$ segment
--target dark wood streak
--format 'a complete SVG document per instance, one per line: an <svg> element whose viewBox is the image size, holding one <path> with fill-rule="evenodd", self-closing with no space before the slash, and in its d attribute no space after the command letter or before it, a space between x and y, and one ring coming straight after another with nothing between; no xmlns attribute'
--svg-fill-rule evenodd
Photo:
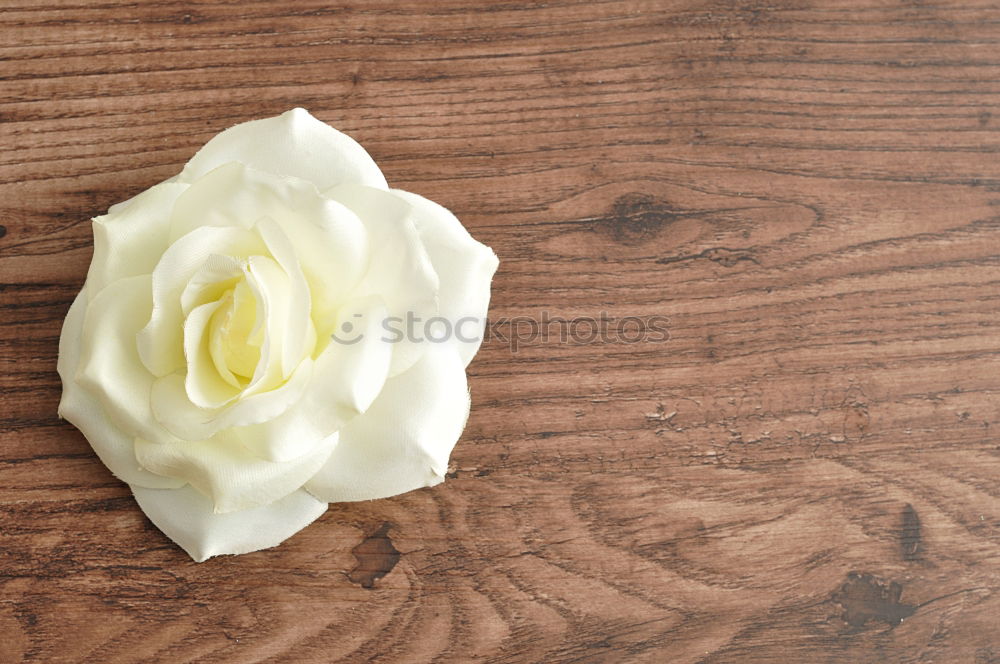
<svg viewBox="0 0 1000 664"><path fill-rule="evenodd" d="M915 510L912 505L906 503L901 513L901 531L899 544L901 553L904 560L911 561L919 560L921 555L922 542L921 525L920 520Z"/></svg>
<svg viewBox="0 0 1000 664"><path fill-rule="evenodd" d="M0 109L4 146L0 165L0 662L493 662L991 662L1000 659L1000 484L996 418L1000 408L1000 139L1000 9L989 2L597 0L274 2L205 0L197 3L9 0L0 11ZM497 328L468 369L474 408L443 485L386 500L339 505L277 549L194 564L143 517L125 487L103 468L81 435L55 415L61 386L55 368L61 322L86 275L92 247L90 217L172 175L220 128L301 105L362 142L394 185L442 202L501 257L490 314L494 321L534 318L667 320L665 338L632 343L536 337L512 341L513 323Z"/></svg>

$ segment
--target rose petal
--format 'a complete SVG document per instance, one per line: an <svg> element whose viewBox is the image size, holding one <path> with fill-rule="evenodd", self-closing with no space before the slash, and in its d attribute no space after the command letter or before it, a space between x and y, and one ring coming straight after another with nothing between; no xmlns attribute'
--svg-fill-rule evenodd
<svg viewBox="0 0 1000 664"><path fill-rule="evenodd" d="M426 345L424 335L426 322L437 315L439 279L411 217L412 209L408 203L386 191L350 184L327 189L324 194L350 208L365 223L371 242L371 259L369 269L353 294L357 297L375 294L384 298L390 317L388 323L395 332L390 376L398 375L413 366L420 358Z"/></svg>
<svg viewBox="0 0 1000 664"><path fill-rule="evenodd" d="M266 252L266 248L255 232L239 228L201 227L192 231L172 244L165 252L152 273L152 310L147 323L137 336L139 352L143 365L156 376L163 376L185 366L182 338L184 313L181 304L181 297L188 283L210 256L216 254L238 257L245 257Z"/></svg>
<svg viewBox="0 0 1000 664"><path fill-rule="evenodd" d="M108 215L113 215L123 211L149 191L148 189L131 197L119 202L110 205L107 212ZM182 187L186 187L186 183L178 183L177 174L150 187L152 189L164 185L169 185L178 184Z"/></svg>
<svg viewBox="0 0 1000 664"><path fill-rule="evenodd" d="M382 327L386 315L384 306L379 298L366 298L346 304L337 320L337 336L316 359L311 379L300 400L278 417L258 424L231 430L255 455L274 461L282 461L304 454L321 440L340 429L344 424L369 408L385 383L392 352Z"/></svg>
<svg viewBox="0 0 1000 664"><path fill-rule="evenodd" d="M222 514L213 513L211 502L192 488L161 490L131 486L135 499L148 518L165 534L189 554L197 563L215 555L247 553L276 546L314 521L326 511L327 504L316 499L303 490L299 490L272 504L234 513Z"/></svg>
<svg viewBox="0 0 1000 664"><path fill-rule="evenodd" d="M263 339L265 332L257 294L249 283L250 279L244 279L236 283L231 295L226 294L227 303L216 313L211 325L209 347L213 362L225 379L238 387L245 388L255 373L261 359Z"/></svg>
<svg viewBox="0 0 1000 664"><path fill-rule="evenodd" d="M350 422L340 433L340 441L329 460L304 487L318 498L330 502L366 500L392 496L421 487L435 485L443 480L450 453L461 434L469 413L469 394L462 360L454 348L429 346L420 361L406 372L387 381L381 393L367 411Z"/></svg>
<svg viewBox="0 0 1000 664"><path fill-rule="evenodd" d="M291 287L288 276L273 259L263 256L251 256L246 263L247 284L253 292L256 300L258 317L250 337L262 336L262 340L260 358L250 382L243 394L242 398L271 390L286 379L282 365L282 351L288 324L290 299L289 295Z"/></svg>
<svg viewBox="0 0 1000 664"><path fill-rule="evenodd" d="M313 318L318 321L326 320L354 289L369 265L369 243L365 225L345 206L320 194L312 183L291 178L281 178L235 162L216 169L196 182L178 200L174 208L171 237L179 238L201 226L230 226L250 228L262 218L270 218L284 233L291 244L309 286Z"/></svg>
<svg viewBox="0 0 1000 664"><path fill-rule="evenodd" d="M119 280L109 285L93 296L86 310L80 346L80 359L75 381L97 400L114 425L130 436L141 436L153 440L169 440L173 437L155 423L150 406L150 396L154 378L142 364L137 353L136 334L149 317L151 280L149 275L142 275Z"/></svg>
<svg viewBox="0 0 1000 664"><path fill-rule="evenodd" d="M165 444L154 443L141 439L135 440L135 454L141 466L155 473L184 480L212 501L215 512L224 513L248 509L273 502L297 490L324 465L337 443L336 435L331 436L308 453L298 458L278 463L258 458L245 449L235 437L223 433L210 440L198 441L181 441Z"/></svg>
<svg viewBox="0 0 1000 664"><path fill-rule="evenodd" d="M238 399L229 405L216 410L202 408L192 403L186 391L184 375L175 373L154 380L150 397L153 414L161 426L177 438L187 441L198 441L207 439L228 428L257 424L278 417L300 399L312 376L313 362L311 358L306 358L287 381L274 389Z"/></svg>
<svg viewBox="0 0 1000 664"><path fill-rule="evenodd" d="M193 182L218 166L233 161L245 163L257 169L284 176L291 176L310 181L322 189L342 182L353 182L384 189L387 183L376 164L361 145L345 134L318 120L301 108L295 108L279 116L242 123L228 129L213 137L187 164L177 179L182 182Z"/></svg>
<svg viewBox="0 0 1000 664"><path fill-rule="evenodd" d="M87 305L87 286L77 296L65 318L60 339L57 369L62 381L63 389L58 411L59 415L69 421L81 431L101 460L114 475L127 483L149 488L176 488L184 485L185 481L154 474L141 468L135 456L132 436L125 433L110 421L97 401L75 381L80 358L81 339Z"/></svg>
<svg viewBox="0 0 1000 664"><path fill-rule="evenodd" d="M440 279L439 300L439 315L449 322L451 333L448 338L454 344L463 360L463 364L467 366L481 345L490 297L490 284L499 262L492 249L474 239L460 222L450 211L434 202L415 194L399 190L391 192L411 205L413 221Z"/></svg>
<svg viewBox="0 0 1000 664"><path fill-rule="evenodd" d="M311 297L307 282L291 242L281 227L271 217L264 217L257 222L255 228L269 249L271 255L278 263L287 276L288 283L287 294L287 310L281 355L282 377L287 378L305 355L315 345L316 333L311 321Z"/></svg>
<svg viewBox="0 0 1000 664"><path fill-rule="evenodd" d="M184 324L184 349L187 360L187 370L185 378L185 392L194 404L203 408L218 408L234 400L241 392L239 384L224 365L220 371L213 356L208 330L209 324L222 306L231 303L231 297L204 304L195 308L187 317Z"/></svg>
<svg viewBox="0 0 1000 664"><path fill-rule="evenodd" d="M167 183L161 183L143 192L124 204L113 206L107 214L93 219L94 251L87 278L91 293L95 294L106 285L121 278L150 273L169 244L170 211L177 197L187 189L187 185Z"/></svg>
<svg viewBox="0 0 1000 664"><path fill-rule="evenodd" d="M218 254L211 254L195 272L184 287L181 296L181 308L183 316L188 316L192 310L198 306L220 299L226 290L233 288L243 275L243 266L240 258Z"/></svg>

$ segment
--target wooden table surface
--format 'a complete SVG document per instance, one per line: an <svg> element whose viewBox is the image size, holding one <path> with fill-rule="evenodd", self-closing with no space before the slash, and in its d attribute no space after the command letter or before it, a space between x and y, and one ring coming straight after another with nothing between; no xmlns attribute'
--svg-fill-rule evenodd
<svg viewBox="0 0 1000 664"><path fill-rule="evenodd" d="M1000 662L1000 208L1000 10L991 2L566 0L501 2L120 2L116 0L2 0L0 24L0 661L87 662ZM240 121L277 114L300 105L365 144L392 183L447 205L501 257L491 312L494 334L469 369L474 408L444 485L391 499L338 506L277 549L196 564L153 527L72 426L58 419L57 342L62 318L85 276L92 249L89 217L173 174L212 134ZM666 317L670 337L627 343L616 334L628 316L636 326ZM549 316L548 335L533 334L528 322Z"/></svg>

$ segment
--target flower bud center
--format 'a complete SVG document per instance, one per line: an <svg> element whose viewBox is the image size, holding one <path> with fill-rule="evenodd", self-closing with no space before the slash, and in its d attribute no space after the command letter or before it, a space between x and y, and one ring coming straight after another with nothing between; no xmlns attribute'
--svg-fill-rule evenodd
<svg viewBox="0 0 1000 664"><path fill-rule="evenodd" d="M248 286L245 275L234 286L223 294L224 302L212 317L208 330L211 355L216 368L222 378L238 389L244 389L253 376L259 362L264 335L264 325L257 325L258 305L252 289Z"/></svg>

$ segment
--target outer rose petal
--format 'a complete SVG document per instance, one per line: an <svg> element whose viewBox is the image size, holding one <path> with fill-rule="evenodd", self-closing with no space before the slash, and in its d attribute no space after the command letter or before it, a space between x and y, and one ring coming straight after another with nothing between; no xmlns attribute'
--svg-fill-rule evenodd
<svg viewBox="0 0 1000 664"><path fill-rule="evenodd" d="M445 208L419 195L399 190L391 192L409 203L413 209L412 218L440 280L439 301L439 314L452 324L451 342L456 346L465 366L469 364L481 345L490 297L490 284L499 262L492 249L474 239L456 217Z"/></svg>
<svg viewBox="0 0 1000 664"><path fill-rule="evenodd" d="M295 108L279 116L242 123L222 132L210 140L187 164L178 177L179 182L192 182L220 165L233 161L238 161L267 172L311 181L321 189L340 183L353 182L383 189L387 188L384 177L368 153L353 139L315 118L302 108Z"/></svg>
<svg viewBox="0 0 1000 664"><path fill-rule="evenodd" d="M154 378L141 363L137 350L136 334L150 315L150 275L141 275L116 281L91 297L85 316L81 338L79 363L75 382L99 402L105 415L125 434L160 441L174 438L154 420L150 402L151 392Z"/></svg>
<svg viewBox="0 0 1000 664"><path fill-rule="evenodd" d="M223 434L211 440L191 441L162 444L135 439L135 454L142 466L154 472L183 479L212 501L214 512L225 513L250 509L276 501L297 490L325 464L337 442L336 434L317 445L306 455L284 462L273 462L261 459L249 453L233 436Z"/></svg>
<svg viewBox="0 0 1000 664"><path fill-rule="evenodd" d="M88 274L87 284L91 292L95 294L106 285L121 278L151 273L157 262L169 245L170 212L177 197L187 189L186 184L160 183L124 203L112 207L106 215L95 218L93 223L94 243L94 252Z"/></svg>
<svg viewBox="0 0 1000 664"><path fill-rule="evenodd" d="M59 415L69 421L82 432L106 467L117 477L125 482L143 487L159 489L176 488L184 485L184 481L157 475L141 468L134 454L133 437L124 433L109 420L98 402L75 381L79 360L81 338L87 303L87 287L85 286L74 301L65 319L59 345L58 371L64 387L59 407Z"/></svg>
<svg viewBox="0 0 1000 664"><path fill-rule="evenodd" d="M133 485L131 489L141 509L158 528L181 547L198 563L212 556L227 554L242 554L276 546L311 523L326 511L327 504L316 499L303 490L299 490L271 504L247 510L225 514L213 513L211 502L192 488L165 490L148 489Z"/></svg>
<svg viewBox="0 0 1000 664"><path fill-rule="evenodd" d="M328 462L304 487L317 498L331 502L367 500L392 496L443 481L450 453L464 428L469 412L470 402L463 362L454 348L430 344L420 361L406 372L389 380L368 411L351 421L340 433L340 441Z"/></svg>

